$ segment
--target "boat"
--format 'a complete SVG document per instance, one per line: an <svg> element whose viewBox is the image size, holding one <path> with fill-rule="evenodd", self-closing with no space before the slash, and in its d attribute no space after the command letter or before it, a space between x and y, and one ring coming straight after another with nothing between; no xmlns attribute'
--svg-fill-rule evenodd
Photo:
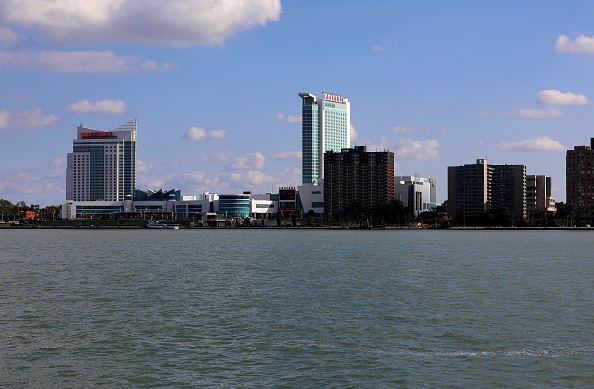
<svg viewBox="0 0 594 389"><path fill-rule="evenodd" d="M153 221L151 220L146 226L146 228L159 229L179 229L179 223L178 225L175 221L163 220L159 220Z"/></svg>

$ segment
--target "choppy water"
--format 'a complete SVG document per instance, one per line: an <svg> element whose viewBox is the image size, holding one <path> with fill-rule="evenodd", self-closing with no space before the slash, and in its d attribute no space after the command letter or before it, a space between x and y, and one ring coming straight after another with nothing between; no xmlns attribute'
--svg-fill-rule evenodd
<svg viewBox="0 0 594 389"><path fill-rule="evenodd" d="M0 386L11 387L341 387L594 387L594 231L369 231L273 230L0 230Z"/></svg>

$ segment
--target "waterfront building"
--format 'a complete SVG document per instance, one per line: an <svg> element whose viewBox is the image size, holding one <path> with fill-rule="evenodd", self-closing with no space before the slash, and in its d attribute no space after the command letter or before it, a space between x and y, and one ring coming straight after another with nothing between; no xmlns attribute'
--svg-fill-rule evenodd
<svg viewBox="0 0 594 389"><path fill-rule="evenodd" d="M578 215L582 217L594 217L594 138L591 138L591 142L590 146L575 146L573 150L567 150L566 157L566 202L577 206Z"/></svg>
<svg viewBox="0 0 594 389"><path fill-rule="evenodd" d="M341 152L327 151L324 155L324 206L325 214L330 218L338 217L356 203L360 204L367 212L371 212L373 204L380 202L390 201L394 199L394 153L389 151L373 152L367 152L365 146L357 146L353 148L342 149Z"/></svg>
<svg viewBox="0 0 594 389"><path fill-rule="evenodd" d="M305 184L298 187L298 207L304 215L312 212L319 215L324 214L324 188L323 179L316 184Z"/></svg>
<svg viewBox="0 0 594 389"><path fill-rule="evenodd" d="M413 176L396 176L394 185L395 187L395 192L394 199L402 202L404 206L411 209L415 217L418 217L420 213L434 208L437 206L436 201L436 180L435 176L430 176L429 179L421 177L418 173Z"/></svg>
<svg viewBox="0 0 594 389"><path fill-rule="evenodd" d="M486 159L478 159L475 164L470 164L448 167L448 215L453 218L477 217L488 211L496 211L501 208L505 207L517 218L526 217L526 167L522 165L489 165Z"/></svg>
<svg viewBox="0 0 594 389"><path fill-rule="evenodd" d="M458 166L448 166L448 201L447 212L449 216L455 219L459 216L464 217L476 217L486 212L489 198L488 195L488 178L489 178L487 161L484 159L478 159L475 164L469 164Z"/></svg>
<svg viewBox="0 0 594 389"><path fill-rule="evenodd" d="M552 179L543 175L526 175L526 203L527 215L532 218L543 216L545 217L556 212L556 207L555 200L552 196Z"/></svg>
<svg viewBox="0 0 594 389"><path fill-rule="evenodd" d="M85 127L81 124L77 128L76 139L73 140L73 152L67 154L66 184L66 200L79 201L117 201L132 200L136 190L136 133L137 125L136 120L132 120L111 131L100 131Z"/></svg>
<svg viewBox="0 0 594 389"><path fill-rule="evenodd" d="M496 211L502 208L506 208L511 211L515 218L524 218L527 216L526 209L526 169L525 165L492 165L490 184L490 195L489 210Z"/></svg>
<svg viewBox="0 0 594 389"><path fill-rule="evenodd" d="M324 171L324 152L329 151L339 152L343 149L350 147L350 103L347 98L333 93L323 92L321 99L310 93L298 93L302 100L302 184L318 184L323 177Z"/></svg>
<svg viewBox="0 0 594 389"><path fill-rule="evenodd" d="M165 190L161 189L157 190L153 190L149 188L145 192L144 190L136 189L136 194L134 198L138 201L159 201L176 200L178 201L182 199L181 192L179 189Z"/></svg>
<svg viewBox="0 0 594 389"><path fill-rule="evenodd" d="M221 194L217 196L214 201L214 211L217 213L226 215L232 218L243 218L251 216L251 192L245 192L242 194Z"/></svg>

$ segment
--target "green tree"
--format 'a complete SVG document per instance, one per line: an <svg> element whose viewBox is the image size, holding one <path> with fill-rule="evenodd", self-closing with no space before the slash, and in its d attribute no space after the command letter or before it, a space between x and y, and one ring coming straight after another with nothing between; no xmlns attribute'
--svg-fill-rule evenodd
<svg viewBox="0 0 594 389"><path fill-rule="evenodd" d="M0 217L2 221L8 221L14 218L16 210L16 206L9 201L4 199L0 199Z"/></svg>
<svg viewBox="0 0 594 389"><path fill-rule="evenodd" d="M578 217L578 210L576 205L571 203L567 204L559 202L555 204L557 210L554 217L558 224L565 225L569 225L576 221Z"/></svg>

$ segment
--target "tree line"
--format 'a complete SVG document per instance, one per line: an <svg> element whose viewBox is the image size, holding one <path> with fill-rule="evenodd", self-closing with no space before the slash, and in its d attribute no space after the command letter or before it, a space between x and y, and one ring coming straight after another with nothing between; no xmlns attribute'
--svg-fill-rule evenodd
<svg viewBox="0 0 594 389"><path fill-rule="evenodd" d="M14 204L9 201L4 199L0 199L0 221L4 222L24 220L27 218L27 212L33 212L33 219L38 220L55 220L59 219L61 206L55 205L51 205L41 208L39 204L33 204L27 205L24 201L20 201Z"/></svg>

